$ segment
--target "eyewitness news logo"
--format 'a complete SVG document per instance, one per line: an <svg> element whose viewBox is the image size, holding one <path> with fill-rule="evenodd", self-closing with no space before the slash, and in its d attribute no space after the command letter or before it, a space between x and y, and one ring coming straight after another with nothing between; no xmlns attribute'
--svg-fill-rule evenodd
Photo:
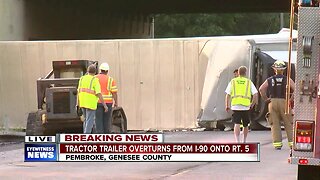
<svg viewBox="0 0 320 180"><path fill-rule="evenodd" d="M57 146L55 143L55 136L26 136L25 139L25 161L28 162L36 162L57 161L57 155L58 149L57 151Z"/></svg>
<svg viewBox="0 0 320 180"><path fill-rule="evenodd" d="M56 144L25 144L25 161L56 161L57 159L57 151Z"/></svg>

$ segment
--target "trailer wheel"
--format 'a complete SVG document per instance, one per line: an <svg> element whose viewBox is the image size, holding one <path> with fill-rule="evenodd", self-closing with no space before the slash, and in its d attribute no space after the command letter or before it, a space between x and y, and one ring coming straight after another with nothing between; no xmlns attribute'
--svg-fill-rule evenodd
<svg viewBox="0 0 320 180"><path fill-rule="evenodd" d="M121 127L120 130L121 128L120 132L123 133L127 133L127 119L123 109L121 107L120 111L122 119L121 117Z"/></svg>
<svg viewBox="0 0 320 180"><path fill-rule="evenodd" d="M32 112L30 113L29 113L27 121L26 134L27 135L31 136L34 135L44 135L44 129L42 125L41 120L39 117L39 112Z"/></svg>
<svg viewBox="0 0 320 180"><path fill-rule="evenodd" d="M266 119L257 119L259 120L254 120L250 122L250 128L256 130L265 130L270 129L270 125L269 127L268 123Z"/></svg>
<svg viewBox="0 0 320 180"><path fill-rule="evenodd" d="M127 119L124 111L122 107L112 108L112 113L111 118L112 116L112 122L113 126L114 126L118 129L115 131L119 131L121 133L127 133Z"/></svg>
<svg viewBox="0 0 320 180"><path fill-rule="evenodd" d="M298 180L302 180L306 179L311 180L319 180L320 178L320 166L304 165L298 165Z"/></svg>

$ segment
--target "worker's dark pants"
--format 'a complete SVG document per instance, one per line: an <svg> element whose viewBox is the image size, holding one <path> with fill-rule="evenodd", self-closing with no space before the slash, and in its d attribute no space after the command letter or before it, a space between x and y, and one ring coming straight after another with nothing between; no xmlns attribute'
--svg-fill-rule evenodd
<svg viewBox="0 0 320 180"><path fill-rule="evenodd" d="M287 134L288 142L289 146L292 146L293 142L292 143L293 137L293 118L292 113L290 108L290 114L285 114L285 103L286 105L285 99L281 98L272 98L271 101L268 106L269 112L270 113L268 121L271 126L271 130L272 134L273 142L274 147L278 148L277 147L281 148L282 146L282 140L281 125L281 121L285 122L284 123L284 126Z"/></svg>
<svg viewBox="0 0 320 180"><path fill-rule="evenodd" d="M102 104L100 103L99 102L97 108L96 113L96 117L95 121L96 127L96 133L111 133L112 127L111 116L112 108L112 104L106 104L108 108L108 111L106 112L105 113L104 108Z"/></svg>

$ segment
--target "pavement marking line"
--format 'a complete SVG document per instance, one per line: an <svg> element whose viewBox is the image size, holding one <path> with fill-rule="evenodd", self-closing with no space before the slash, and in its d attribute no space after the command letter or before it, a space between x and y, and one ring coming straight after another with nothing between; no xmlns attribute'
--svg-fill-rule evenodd
<svg viewBox="0 0 320 180"><path fill-rule="evenodd" d="M189 170L186 170L179 172L176 173L171 175L170 177L173 177L181 175L190 171L191 171L191 169L187 169Z"/></svg>
<svg viewBox="0 0 320 180"><path fill-rule="evenodd" d="M18 167L22 167L31 168L38 167L34 165L24 164L16 163L18 164L14 163L9 163L8 165Z"/></svg>

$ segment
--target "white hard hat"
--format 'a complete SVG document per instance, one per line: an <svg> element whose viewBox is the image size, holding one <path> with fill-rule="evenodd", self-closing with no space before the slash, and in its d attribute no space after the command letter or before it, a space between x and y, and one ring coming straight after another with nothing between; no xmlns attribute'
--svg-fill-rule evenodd
<svg viewBox="0 0 320 180"><path fill-rule="evenodd" d="M272 68L281 70L286 69L286 66L284 62L279 60L277 60L277 62L276 60L272 66Z"/></svg>
<svg viewBox="0 0 320 180"><path fill-rule="evenodd" d="M108 71L109 69L109 67L108 63L102 63L99 68L101 70Z"/></svg>

